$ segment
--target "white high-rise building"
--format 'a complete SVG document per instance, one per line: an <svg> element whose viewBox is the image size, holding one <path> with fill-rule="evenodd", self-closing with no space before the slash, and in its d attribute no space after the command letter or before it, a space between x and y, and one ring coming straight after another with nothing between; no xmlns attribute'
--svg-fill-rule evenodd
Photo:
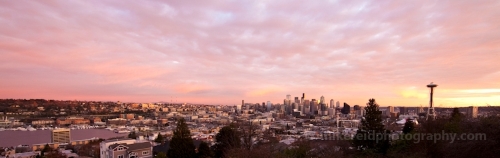
<svg viewBox="0 0 500 158"><path fill-rule="evenodd" d="M272 107L271 101L267 101L267 111L271 111L271 105Z"/></svg>
<svg viewBox="0 0 500 158"><path fill-rule="evenodd" d="M340 102L338 100L336 103L336 107L339 108L340 108Z"/></svg>
<svg viewBox="0 0 500 158"><path fill-rule="evenodd" d="M322 96L320 98L320 104L326 103L325 102L325 98L326 97Z"/></svg>
<svg viewBox="0 0 500 158"><path fill-rule="evenodd" d="M242 105L236 105L236 111L239 113L241 113L242 107Z"/></svg>

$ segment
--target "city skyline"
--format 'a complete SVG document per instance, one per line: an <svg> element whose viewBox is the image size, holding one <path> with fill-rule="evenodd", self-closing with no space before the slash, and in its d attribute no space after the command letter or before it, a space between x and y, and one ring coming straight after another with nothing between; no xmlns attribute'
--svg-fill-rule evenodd
<svg viewBox="0 0 500 158"><path fill-rule="evenodd" d="M290 3L286 1L261 2L257 1L178 2L140 1L0 1L0 46L0 98L29 99L84 100L134 102L181 102L232 105L242 103L260 103L265 102L282 103L288 93L292 99L306 94L306 99L319 99L323 95L327 104L330 99L351 105L365 105L372 97L382 106L429 106L429 90L426 85L433 82L439 85L434 91L434 106L441 107L500 105L500 52L500 36L498 20L500 1L404 2L390 2L368 1Z"/></svg>

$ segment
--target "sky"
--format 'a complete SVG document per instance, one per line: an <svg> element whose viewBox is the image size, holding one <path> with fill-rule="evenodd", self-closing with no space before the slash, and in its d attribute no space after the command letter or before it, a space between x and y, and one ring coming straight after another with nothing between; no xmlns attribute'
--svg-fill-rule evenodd
<svg viewBox="0 0 500 158"><path fill-rule="evenodd" d="M36 98L66 100L89 100L135 102L154 102L165 101L230 105L241 104L241 100L250 103L266 102L282 103L287 94L298 97L305 93L307 99L318 99L322 96L352 105L366 105L369 99L374 97L380 106L429 106L429 89L425 86L432 82L438 85L434 94L435 106L442 107L500 105L500 0L375 1L287 1L241 0L189 1L137 1L133 0L115 1L88 0L84 1L38 1L16 0L0 2L0 98Z"/></svg>

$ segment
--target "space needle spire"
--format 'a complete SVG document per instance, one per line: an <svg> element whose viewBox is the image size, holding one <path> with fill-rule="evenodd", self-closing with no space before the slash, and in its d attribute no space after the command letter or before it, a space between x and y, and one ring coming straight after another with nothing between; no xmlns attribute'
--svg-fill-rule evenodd
<svg viewBox="0 0 500 158"><path fill-rule="evenodd" d="M433 89L439 85L433 83L432 81L431 83L426 86L429 88L430 88L430 99L429 106L430 106L428 110L427 117L426 119L429 119L430 116L434 120L436 116L435 111L433 105Z"/></svg>

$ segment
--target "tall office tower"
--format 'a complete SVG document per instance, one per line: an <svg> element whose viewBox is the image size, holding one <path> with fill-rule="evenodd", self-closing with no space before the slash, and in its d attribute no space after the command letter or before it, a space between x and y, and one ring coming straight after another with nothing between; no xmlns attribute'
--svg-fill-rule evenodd
<svg viewBox="0 0 500 158"><path fill-rule="evenodd" d="M334 100L332 99L331 98L329 108L334 108Z"/></svg>
<svg viewBox="0 0 500 158"><path fill-rule="evenodd" d="M236 105L236 112L239 114L241 114L242 109L242 105Z"/></svg>
<svg viewBox="0 0 500 158"><path fill-rule="evenodd" d="M478 114L478 107L476 106L470 106L468 107L466 113L467 111L467 117L470 118L477 118Z"/></svg>
<svg viewBox="0 0 500 158"><path fill-rule="evenodd" d="M310 101L308 100L304 100L304 106L303 104L304 109L304 112L302 113L309 114L310 112Z"/></svg>
<svg viewBox="0 0 500 158"><path fill-rule="evenodd" d="M325 102L325 100L324 96L321 96L320 99L320 104L326 103Z"/></svg>
<svg viewBox="0 0 500 158"><path fill-rule="evenodd" d="M298 97L295 97L294 103L295 102L296 103L300 103L300 101Z"/></svg>
<svg viewBox="0 0 500 158"><path fill-rule="evenodd" d="M280 110L281 113L286 113L286 105L284 104L279 107L281 107Z"/></svg>
<svg viewBox="0 0 500 158"><path fill-rule="evenodd" d="M291 100L291 95L289 94L287 94L286 97L287 100Z"/></svg>
<svg viewBox="0 0 500 158"><path fill-rule="evenodd" d="M408 114L407 113L407 108L405 107L401 107L399 108L400 110L400 115Z"/></svg>
<svg viewBox="0 0 500 158"><path fill-rule="evenodd" d="M327 115L327 105L324 103L320 103L320 110L318 111L321 111L321 115Z"/></svg>
<svg viewBox="0 0 500 158"><path fill-rule="evenodd" d="M267 110L266 107L266 103L264 102L262 102L262 108ZM259 107L259 109L260 109L260 108Z"/></svg>
<svg viewBox="0 0 500 158"><path fill-rule="evenodd" d="M293 109L292 105L287 105L286 108L286 115L291 115L293 111Z"/></svg>
<svg viewBox="0 0 500 158"><path fill-rule="evenodd" d="M70 129L60 128L59 129L55 129L51 131L52 135L51 134L52 143L70 143L71 139Z"/></svg>
<svg viewBox="0 0 500 158"><path fill-rule="evenodd" d="M336 103L336 108L340 108L340 102L338 100Z"/></svg>
<svg viewBox="0 0 500 158"><path fill-rule="evenodd" d="M348 105L348 104L344 102L344 106L341 111L343 115L344 114L350 114L351 110L350 105Z"/></svg>
<svg viewBox="0 0 500 158"><path fill-rule="evenodd" d="M324 103L320 103L320 107L321 111L326 111L326 104Z"/></svg>
<svg viewBox="0 0 500 158"><path fill-rule="evenodd" d="M292 111L296 111L294 110L298 109L298 104L296 103L292 103Z"/></svg>
<svg viewBox="0 0 500 158"><path fill-rule="evenodd" d="M302 99L305 100L305 93L302 94Z"/></svg>
<svg viewBox="0 0 500 158"><path fill-rule="evenodd" d="M267 111L271 111L271 109L272 105L270 101L267 101Z"/></svg>
<svg viewBox="0 0 500 158"><path fill-rule="evenodd" d="M250 109L250 105L245 105L244 100L242 100L242 106L245 106L245 109L248 110Z"/></svg>
<svg viewBox="0 0 500 158"><path fill-rule="evenodd" d="M287 99L284 99L284 100L283 104L286 105L287 103Z"/></svg>
<svg viewBox="0 0 500 158"><path fill-rule="evenodd" d="M353 108L353 110L357 111L361 109L359 105L354 105Z"/></svg>
<svg viewBox="0 0 500 158"><path fill-rule="evenodd" d="M311 113L315 115L318 114L318 101L317 103L316 99L312 99L311 102Z"/></svg>

